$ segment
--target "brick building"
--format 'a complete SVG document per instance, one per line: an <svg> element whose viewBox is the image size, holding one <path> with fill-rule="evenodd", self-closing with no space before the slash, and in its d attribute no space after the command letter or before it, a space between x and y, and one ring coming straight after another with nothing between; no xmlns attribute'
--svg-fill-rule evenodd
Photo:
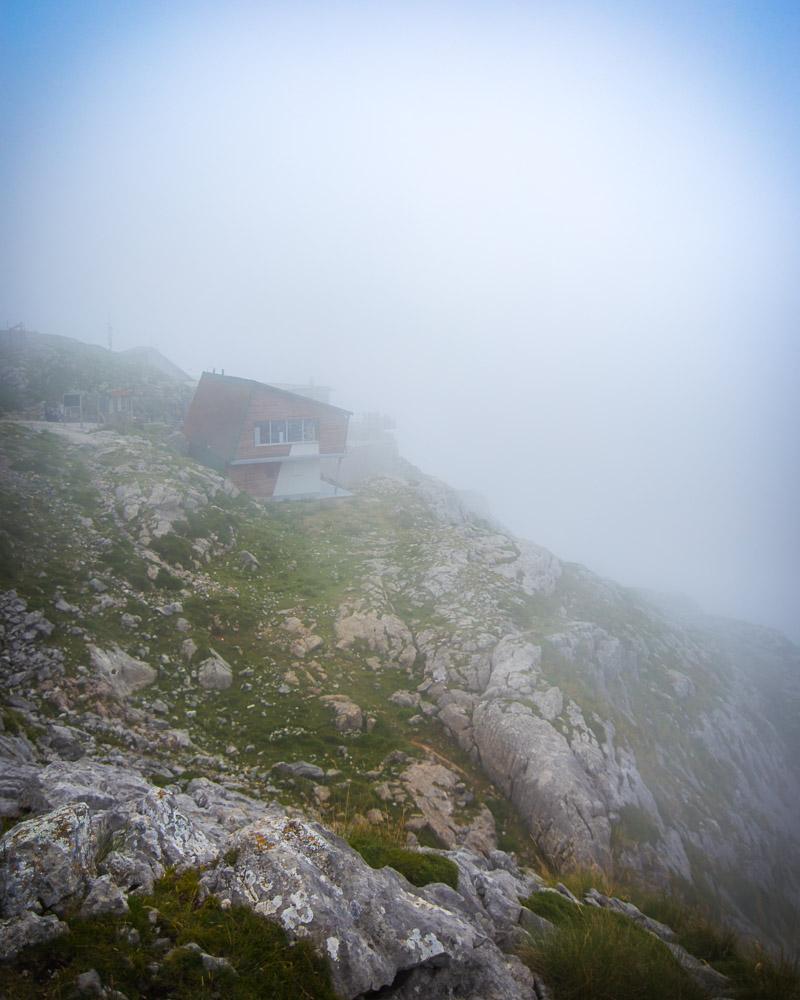
<svg viewBox="0 0 800 1000"><path fill-rule="evenodd" d="M193 397L184 425L190 454L202 462L222 472L241 489L257 497L268 499L300 499L347 495L345 491L321 475L321 462L344 456L350 411L274 386L242 378L204 372Z"/></svg>

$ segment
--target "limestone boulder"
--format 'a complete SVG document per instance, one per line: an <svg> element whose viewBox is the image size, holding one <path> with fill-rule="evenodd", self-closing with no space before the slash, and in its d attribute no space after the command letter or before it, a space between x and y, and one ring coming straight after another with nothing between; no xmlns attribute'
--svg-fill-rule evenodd
<svg viewBox="0 0 800 1000"><path fill-rule="evenodd" d="M320 698L321 702L330 708L334 714L334 725L337 731L343 734L353 734L362 732L365 727L365 718L361 708L346 695L328 695Z"/></svg>
<svg viewBox="0 0 800 1000"><path fill-rule="evenodd" d="M97 677L107 685L110 693L118 699L123 700L135 692L155 682L157 678L157 671L148 664L125 653L119 646L115 645L108 649L103 649L95 645L88 645L90 660Z"/></svg>
<svg viewBox="0 0 800 1000"><path fill-rule="evenodd" d="M96 842L91 827L89 807L83 803L75 803L20 823L7 832L0 842L0 857L4 858L0 870L0 917L19 917L29 910L39 914L44 910L59 910L71 899L82 893L95 869Z"/></svg>
<svg viewBox="0 0 800 1000"><path fill-rule="evenodd" d="M212 650L212 655L201 662L198 667L198 683L205 690L216 690L220 691L229 689L233 682L233 669L221 656Z"/></svg>
<svg viewBox="0 0 800 1000"><path fill-rule="evenodd" d="M109 914L120 916L125 914L130 910L124 893L116 886L109 876L102 876L91 882L90 888L86 898L83 903L80 912L81 916L88 917Z"/></svg>

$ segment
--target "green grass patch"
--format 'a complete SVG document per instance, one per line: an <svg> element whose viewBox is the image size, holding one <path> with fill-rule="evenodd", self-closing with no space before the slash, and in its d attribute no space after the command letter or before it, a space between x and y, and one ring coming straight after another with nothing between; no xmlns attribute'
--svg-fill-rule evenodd
<svg viewBox="0 0 800 1000"><path fill-rule="evenodd" d="M397 846L387 842L378 835L369 831L359 831L349 837L349 843L364 859L371 868L378 869L388 866L396 870L414 885L419 887L432 883L444 883L457 890L458 880L458 868L450 859Z"/></svg>
<svg viewBox="0 0 800 1000"><path fill-rule="evenodd" d="M557 891L544 890L534 894L522 901L525 906L533 912L557 926L567 925L583 918L583 909L579 907Z"/></svg>
<svg viewBox="0 0 800 1000"><path fill-rule="evenodd" d="M668 925L676 932L678 942L694 956L707 962L720 972L731 977L734 985L731 992L740 1000L800 1000L800 966L797 959L767 954L761 947L744 945L734 931L715 922L701 906L685 906L671 896L640 892L636 894L635 903L647 915Z"/></svg>
<svg viewBox="0 0 800 1000"><path fill-rule="evenodd" d="M800 1000L800 970L797 960L768 954L762 948L743 943L732 930L721 925L712 913L698 888L692 884L676 881L669 889L660 892L628 880L614 881L598 870L584 869L557 876L580 900L592 886L607 896L614 896L633 903L646 915L670 927L676 934L678 943L690 953L731 978L730 995L738 1000ZM571 920L583 921L599 911L587 906L579 910L555 892L535 894L522 902L532 910L558 926ZM587 1000L594 1000L594 994L587 993ZM567 921L560 919L562 912Z"/></svg>
<svg viewBox="0 0 800 1000"><path fill-rule="evenodd" d="M592 907L578 908L564 899L565 907L552 900L540 901L541 896L557 897L555 893L537 893L525 903L535 903L537 912L556 923L557 929L523 952L523 958L547 984L557 1000L703 1000L705 995L681 968L663 943L621 915ZM540 911L551 907L549 914Z"/></svg>

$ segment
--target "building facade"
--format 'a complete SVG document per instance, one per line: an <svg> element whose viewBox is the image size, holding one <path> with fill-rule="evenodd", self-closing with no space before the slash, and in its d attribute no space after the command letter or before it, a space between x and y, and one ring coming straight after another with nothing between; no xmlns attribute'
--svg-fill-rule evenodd
<svg viewBox="0 0 800 1000"><path fill-rule="evenodd" d="M309 499L348 495L337 484L322 475L321 461L341 458L345 452L350 411L271 385L237 377L204 372L193 397L184 426L190 455L222 472L242 490L262 499Z"/></svg>

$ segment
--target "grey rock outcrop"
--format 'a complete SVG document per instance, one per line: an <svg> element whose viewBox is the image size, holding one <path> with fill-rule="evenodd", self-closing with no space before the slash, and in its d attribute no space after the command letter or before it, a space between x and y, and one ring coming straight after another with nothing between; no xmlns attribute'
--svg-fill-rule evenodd
<svg viewBox="0 0 800 1000"><path fill-rule="evenodd" d="M369 492L402 520L405 536L389 536L378 556L365 560L360 602L349 601L340 610L340 624L354 614L373 623L403 607L403 622L412 633L424 674L417 690L438 707L438 718L456 742L514 804L535 840L554 864L617 866L667 886L672 878L697 879L699 858L709 875L699 876L744 934L754 934L763 916L747 903L768 885L787 912L796 911L800 890L796 863L786 879L775 877L775 856L800 857L797 814L800 788L793 762L799 748L790 722L800 703L800 651L781 636L755 627L706 617L690 607L672 607L628 590L512 536L499 526L474 517L447 487L411 469L403 476L371 483ZM790 947L792 924L778 920L770 931ZM741 878L751 886L753 893L741 893Z"/></svg>
<svg viewBox="0 0 800 1000"><path fill-rule="evenodd" d="M239 855L235 866L219 866L202 877L201 885L224 901L252 906L255 911L278 920L293 937L310 938L328 958L336 990L346 998L393 985L400 973L413 974L423 983L434 973L465 991L459 996L484 1000L530 997L531 980L516 960L503 955L482 932L460 914L428 899L424 890L416 890L392 869L372 870L342 841L319 826L272 813L238 833L234 841ZM342 897L342 887L346 887L347 904ZM437 996L447 995L439 984ZM415 995L392 991L394 996Z"/></svg>
<svg viewBox="0 0 800 1000"><path fill-rule="evenodd" d="M400 775L399 779L407 795L414 803L422 815L419 821L408 821L407 827L415 830L428 829L448 850L463 845L478 853L489 854L497 847L497 842L494 820L490 811L483 806L468 824L460 824L455 817L455 807L462 785L459 776L441 763L430 760L422 760L410 764Z"/></svg>
<svg viewBox="0 0 800 1000"><path fill-rule="evenodd" d="M62 801L55 809L18 825L0 842L0 892L3 901L0 953L9 958L27 944L64 932L56 915L80 902L83 914L125 913L128 890L148 890L168 866L206 866L200 889L219 898L223 907L238 902L281 924L293 939L310 938L328 959L336 987L343 997L353 998L368 990L393 986L393 996L411 996L409 983L436 985L432 996L448 997L454 989L470 1000L531 1000L531 976L517 960L504 954L496 945L520 914L515 895L531 888L535 881L519 872L508 857L495 853L503 868L462 848L454 856L460 872L459 892L439 885L417 890L391 869L373 870L345 842L323 828L224 789L204 779L192 782L186 795L153 788L131 772L124 781L118 769L62 761L41 773L42 798ZM89 785L96 785L92 807L87 802ZM233 847L236 861L225 861Z"/></svg>
<svg viewBox="0 0 800 1000"><path fill-rule="evenodd" d="M406 624L394 614L380 614L370 610L364 611L358 610L343 614L334 622L338 648L344 650L363 648L378 655L386 667L411 667L415 661L417 654L412 635Z"/></svg>

